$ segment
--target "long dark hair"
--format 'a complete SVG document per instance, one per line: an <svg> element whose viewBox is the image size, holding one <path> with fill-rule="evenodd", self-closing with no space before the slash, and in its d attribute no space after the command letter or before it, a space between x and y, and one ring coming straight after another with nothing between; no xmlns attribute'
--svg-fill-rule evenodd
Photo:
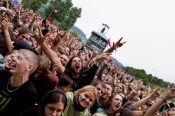
<svg viewBox="0 0 175 116"><path fill-rule="evenodd" d="M67 100L66 96L61 89L54 89L45 94L40 103L39 110L39 114L42 116L44 116L45 110L44 110L46 105L50 103L60 103L60 102L64 104L64 109L63 110L66 108L67 104Z"/></svg>
<svg viewBox="0 0 175 116"><path fill-rule="evenodd" d="M115 93L111 96L110 97L109 101L107 105L108 106L104 108L105 112L110 116L113 116L111 115L115 112L111 112L109 109L112 101L115 96L117 95L121 96L122 100L122 105L123 103L123 98L121 94L116 92L117 93ZM123 116L122 114L121 116Z"/></svg>
<svg viewBox="0 0 175 116"><path fill-rule="evenodd" d="M73 60L75 57L79 58L81 62L81 66L82 68L79 75L81 77L82 76L83 68L83 64L81 58L77 56L73 56L69 61L66 66L66 69L68 69L70 73L71 69L70 66L71 68L71 64Z"/></svg>

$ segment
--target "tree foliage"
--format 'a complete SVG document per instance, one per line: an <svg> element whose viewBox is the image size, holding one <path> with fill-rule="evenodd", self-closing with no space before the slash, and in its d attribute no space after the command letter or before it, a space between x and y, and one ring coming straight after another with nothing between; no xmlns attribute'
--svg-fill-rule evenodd
<svg viewBox="0 0 175 116"><path fill-rule="evenodd" d="M78 34L76 31L70 30L69 29L69 33L73 35L79 42L82 42L81 36L80 38Z"/></svg>
<svg viewBox="0 0 175 116"><path fill-rule="evenodd" d="M141 69L140 71L140 69L136 69L132 67L126 67L125 71L126 73L136 77L136 79L142 79L144 83L144 84L149 85L153 88L157 87L156 86L166 87L171 83L167 82L163 81L163 80L151 75L152 74L146 74L145 70Z"/></svg>
<svg viewBox="0 0 175 116"><path fill-rule="evenodd" d="M22 5L23 3L24 8L28 8L33 10L35 12L40 13L40 15L45 16L45 18L49 17L53 18L59 29L62 30L68 31L75 23L80 16L81 18L81 13L82 9L81 8L73 7L73 5L72 0L22 0ZM47 7L44 9L42 7L41 8L42 4L46 4ZM44 14L43 15L43 10L44 10ZM57 12L54 12L55 11Z"/></svg>
<svg viewBox="0 0 175 116"><path fill-rule="evenodd" d="M49 1L47 0L22 0L22 5L23 3L24 8L28 8L34 10L32 11L36 11L42 6L40 5L45 4Z"/></svg>
<svg viewBox="0 0 175 116"><path fill-rule="evenodd" d="M73 7L73 4L71 0L55 0L53 1L54 0L50 1L49 6L45 9L45 13L47 17L48 17L48 16L53 18L54 19L58 22L58 27L60 30L64 30L66 31L70 29L75 23L77 20L77 18L81 17L81 13L82 9L81 8ZM57 10L57 12L52 12L55 10Z"/></svg>

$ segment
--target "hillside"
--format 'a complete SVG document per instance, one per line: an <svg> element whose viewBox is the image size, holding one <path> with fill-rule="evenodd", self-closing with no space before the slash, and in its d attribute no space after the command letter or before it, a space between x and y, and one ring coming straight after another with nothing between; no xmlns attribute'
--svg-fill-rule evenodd
<svg viewBox="0 0 175 116"><path fill-rule="evenodd" d="M83 31L77 27L75 26L74 25L71 29L76 32L78 33L79 37L85 40L86 42L87 38Z"/></svg>

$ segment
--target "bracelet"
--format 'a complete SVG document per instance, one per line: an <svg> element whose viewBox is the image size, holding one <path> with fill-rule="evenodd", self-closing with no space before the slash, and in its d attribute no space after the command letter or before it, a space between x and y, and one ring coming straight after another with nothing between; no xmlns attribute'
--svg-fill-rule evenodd
<svg viewBox="0 0 175 116"><path fill-rule="evenodd" d="M167 103L166 99L162 96L161 99L165 102L163 103Z"/></svg>
<svg viewBox="0 0 175 116"><path fill-rule="evenodd" d="M10 36L8 33L6 36L5 34L5 38L9 38Z"/></svg>

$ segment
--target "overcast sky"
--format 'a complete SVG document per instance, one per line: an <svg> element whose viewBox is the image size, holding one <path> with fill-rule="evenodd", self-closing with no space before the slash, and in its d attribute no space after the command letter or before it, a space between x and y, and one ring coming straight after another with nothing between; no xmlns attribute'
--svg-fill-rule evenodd
<svg viewBox="0 0 175 116"><path fill-rule="evenodd" d="M111 42L115 42L123 36L123 41L128 41L125 45L118 49L116 53L114 51L113 56L125 66L129 66L133 67L137 69L144 69L147 74L152 74L152 75L172 83L175 82L175 21L175 0L72 0L73 4L77 7L82 8L81 19L80 17L74 25L78 27L85 33L88 39L94 29L96 31L101 27L103 23L107 24L110 28L106 35L107 37L111 38Z"/></svg>

